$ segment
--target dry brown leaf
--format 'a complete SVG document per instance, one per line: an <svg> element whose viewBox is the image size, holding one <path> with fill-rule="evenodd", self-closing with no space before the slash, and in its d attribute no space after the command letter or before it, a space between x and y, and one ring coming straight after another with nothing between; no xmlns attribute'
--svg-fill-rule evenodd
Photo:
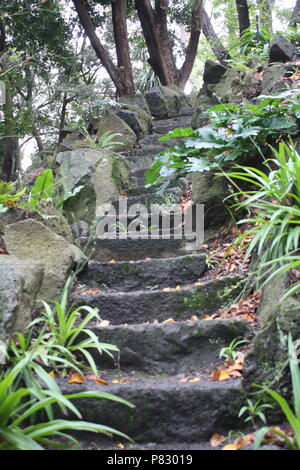
<svg viewBox="0 0 300 470"><path fill-rule="evenodd" d="M193 321L197 321L200 319L195 315L193 315L190 320Z"/></svg>
<svg viewBox="0 0 300 470"><path fill-rule="evenodd" d="M68 379L68 383L71 384L73 383L80 384L84 383L85 379L85 377L78 373L74 373L70 375L72 376L71 377L69 381Z"/></svg>
<svg viewBox="0 0 300 470"><path fill-rule="evenodd" d="M172 318L170 318L164 321L163 322L164 324L175 323L176 321Z"/></svg>
<svg viewBox="0 0 300 470"><path fill-rule="evenodd" d="M210 443L211 447L216 447L220 445L221 443L225 441L225 438L219 434L213 434L211 438L210 439Z"/></svg>
<svg viewBox="0 0 300 470"><path fill-rule="evenodd" d="M233 444L229 444L225 445L222 449L223 450L238 450L237 446Z"/></svg>
<svg viewBox="0 0 300 470"><path fill-rule="evenodd" d="M252 445L255 439L255 434L253 433L249 434L241 437L239 437L234 441L234 445L236 445L238 449L250 445Z"/></svg>
<svg viewBox="0 0 300 470"><path fill-rule="evenodd" d="M217 369L213 371L212 371L211 375L210 375L213 381L223 381L228 380L231 378L229 373L225 370L221 369Z"/></svg>

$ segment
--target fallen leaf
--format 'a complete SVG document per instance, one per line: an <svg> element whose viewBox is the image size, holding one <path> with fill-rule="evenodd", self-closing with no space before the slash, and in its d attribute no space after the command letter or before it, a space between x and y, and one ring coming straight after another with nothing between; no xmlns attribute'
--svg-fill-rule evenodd
<svg viewBox="0 0 300 470"><path fill-rule="evenodd" d="M233 444L229 444L225 445L222 449L223 450L238 450L237 446Z"/></svg>
<svg viewBox="0 0 300 470"><path fill-rule="evenodd" d="M124 444L120 443L118 443L116 447L119 449L124 450L125 448Z"/></svg>
<svg viewBox="0 0 300 470"><path fill-rule="evenodd" d="M181 286L177 285L179 286L176 286L175 290L181 290Z"/></svg>
<svg viewBox="0 0 300 470"><path fill-rule="evenodd" d="M88 290L84 290L84 291L80 293L91 295L95 295L100 294L101 291L98 289L86 289Z"/></svg>
<svg viewBox="0 0 300 470"><path fill-rule="evenodd" d="M186 378L181 378L179 381L179 382L186 383L188 382L188 378L184 377Z"/></svg>
<svg viewBox="0 0 300 470"><path fill-rule="evenodd" d="M202 378L196 377L192 379L187 380L189 381L187 382L194 383L199 382L201 379Z"/></svg>
<svg viewBox="0 0 300 470"><path fill-rule="evenodd" d="M237 446L238 449L250 445L252 445L255 439L255 435L254 433L250 433L250 434L240 437L236 438L233 444Z"/></svg>
<svg viewBox="0 0 300 470"><path fill-rule="evenodd" d="M86 377L89 381L90 380L102 385L108 385L109 383L105 380L104 380L99 377L95 375L89 375Z"/></svg>
<svg viewBox="0 0 300 470"><path fill-rule="evenodd" d="M98 325L100 327L105 328L109 326L110 325L110 321L106 320L102 320Z"/></svg>
<svg viewBox="0 0 300 470"><path fill-rule="evenodd" d="M48 375L54 379L58 378L58 374L54 371L50 371Z"/></svg>
<svg viewBox="0 0 300 470"><path fill-rule="evenodd" d="M115 384L119 384L128 383L126 380L121 378L122 379L116 379L112 380L112 383Z"/></svg>
<svg viewBox="0 0 300 470"><path fill-rule="evenodd" d="M85 377L78 373L74 373L70 375L72 376L71 377L69 381L68 379L68 383L71 384L73 383L80 384L84 383L85 379Z"/></svg>
<svg viewBox="0 0 300 470"><path fill-rule="evenodd" d="M225 441L225 438L219 434L213 434L211 438L210 439L210 443L211 447L216 447L220 445L221 443Z"/></svg>
<svg viewBox="0 0 300 470"><path fill-rule="evenodd" d="M116 260L113 259L108 262L110 263L116 263Z"/></svg>
<svg viewBox="0 0 300 470"><path fill-rule="evenodd" d="M164 321L163 322L164 324L175 323L176 321L172 318L170 318Z"/></svg>
<svg viewBox="0 0 300 470"><path fill-rule="evenodd" d="M195 315L193 315L190 320L193 321L197 321L200 319Z"/></svg>
<svg viewBox="0 0 300 470"><path fill-rule="evenodd" d="M4 249L0 249L0 254L1 254L5 255L9 253Z"/></svg>
<svg viewBox="0 0 300 470"><path fill-rule="evenodd" d="M226 370L220 369L216 369L210 375L213 381L223 381L228 380L230 379L230 375Z"/></svg>

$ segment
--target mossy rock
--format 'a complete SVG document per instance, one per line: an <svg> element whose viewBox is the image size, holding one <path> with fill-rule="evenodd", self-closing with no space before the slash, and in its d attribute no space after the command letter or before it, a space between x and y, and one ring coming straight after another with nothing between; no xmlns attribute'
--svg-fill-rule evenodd
<svg viewBox="0 0 300 470"><path fill-rule="evenodd" d="M98 139L108 132L115 134L121 134L116 136L114 140L115 144L111 143L111 150L119 152L122 151L129 151L133 149L137 141L137 137L135 133L128 124L116 114L112 112L108 112L104 117L93 122L93 133L97 134Z"/></svg>

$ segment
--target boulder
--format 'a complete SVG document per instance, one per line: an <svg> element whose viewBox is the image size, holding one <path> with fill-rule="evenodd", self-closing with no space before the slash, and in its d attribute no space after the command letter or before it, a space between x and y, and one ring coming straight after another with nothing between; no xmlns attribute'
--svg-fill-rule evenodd
<svg viewBox="0 0 300 470"><path fill-rule="evenodd" d="M0 269L0 364L4 362L4 357L3 344L5 348L10 340L17 317L18 316L23 284L23 280L19 272L16 271L13 267L4 266L1 260Z"/></svg>
<svg viewBox="0 0 300 470"><path fill-rule="evenodd" d="M1 287L2 285L2 276L6 274L6 272L11 273L15 273L14 276L10 275L10 279L21 279L21 291L19 295L18 307L15 316L13 331L18 332L25 332L32 320L31 316L34 306L36 297L42 285L44 271L42 263L30 259L26 260L17 258L13 256L2 256L1 259L0 269ZM10 291L9 295L14 299L14 293ZM0 292L0 305L3 299Z"/></svg>
<svg viewBox="0 0 300 470"><path fill-rule="evenodd" d="M223 225L229 218L229 213L223 201L227 194L227 183L226 178L217 177L213 172L195 172L192 176L193 199L195 203L204 204L204 211L205 219L204 224L206 229Z"/></svg>
<svg viewBox="0 0 300 470"><path fill-rule="evenodd" d="M145 97L151 113L154 118L159 119L163 119L168 117L168 110L166 101L164 96L160 88L158 87L154 87L149 90L145 93Z"/></svg>
<svg viewBox="0 0 300 470"><path fill-rule="evenodd" d="M126 105L127 105L128 109L130 109L129 106L134 106L144 111L151 116L151 112L146 99L142 94L138 94L134 95L122 96L119 101L119 103Z"/></svg>
<svg viewBox="0 0 300 470"><path fill-rule="evenodd" d="M75 246L70 244L62 237L58 235L41 223L32 219L27 219L7 226L4 233L6 248L10 254L22 260L28 260L42 263L44 270L44 275L41 287L38 296L38 300L43 300L49 302L56 300L60 297L67 279L75 263L84 263L85 257L81 251Z"/></svg>
<svg viewBox="0 0 300 470"><path fill-rule="evenodd" d="M286 87L287 83L282 80L289 68L293 68L282 64L278 64L267 68L264 73L261 88L261 95L273 95L281 92L286 91Z"/></svg>
<svg viewBox="0 0 300 470"><path fill-rule="evenodd" d="M293 56L294 56L295 52L294 46L287 40L280 35L279 35L273 39L270 45L270 53L269 58L271 63L274 62L286 62L292 60Z"/></svg>
<svg viewBox="0 0 300 470"><path fill-rule="evenodd" d="M220 103L240 104L245 97L252 96L256 84L253 75L243 70L237 69L227 69L223 75L220 81L215 85L208 85L207 90L208 95L216 98Z"/></svg>
<svg viewBox="0 0 300 470"><path fill-rule="evenodd" d="M73 191L77 186L83 186L82 190L74 197L68 200L64 204L64 211L69 222L72 223L82 220L91 225L96 220L97 207L111 202L115 194L119 194L128 185L129 175L125 161L121 156L111 151L105 150L83 149L78 149L71 151L63 152L59 153L57 158L58 170L58 176L63 192Z"/></svg>
<svg viewBox="0 0 300 470"><path fill-rule="evenodd" d="M227 69L224 66L217 62L210 60L205 61L205 65L203 77L204 82L210 84L217 84L225 73Z"/></svg>
<svg viewBox="0 0 300 470"><path fill-rule="evenodd" d="M69 225L65 217L57 210L53 206L51 201L47 200L41 200L39 204L38 211L27 211L22 208L11 208L6 212L0 215L0 236L3 236L5 227L11 224L24 220L29 217L38 221L42 223L49 228L59 235L65 238L69 243L73 243L73 238L71 230Z"/></svg>
<svg viewBox="0 0 300 470"><path fill-rule="evenodd" d="M151 133L152 129L152 119L147 113L142 110L138 113L134 106L132 106L131 109L122 109L116 112L117 116L121 118L135 133L138 139L141 139L145 135Z"/></svg>
<svg viewBox="0 0 300 470"><path fill-rule="evenodd" d="M209 122L209 116L208 109L217 103L213 98L206 95L199 95L197 99L197 108L192 117L191 127L194 129L197 129L207 125Z"/></svg>
<svg viewBox="0 0 300 470"><path fill-rule="evenodd" d="M115 136L112 142L110 142L110 146L111 150L116 151L129 151L133 149L137 141L137 137L135 133L127 123L116 114L113 112L108 112L106 115L99 119L96 119L90 122L89 129L91 129L93 134L97 134L98 139L108 132L112 134L120 134Z"/></svg>

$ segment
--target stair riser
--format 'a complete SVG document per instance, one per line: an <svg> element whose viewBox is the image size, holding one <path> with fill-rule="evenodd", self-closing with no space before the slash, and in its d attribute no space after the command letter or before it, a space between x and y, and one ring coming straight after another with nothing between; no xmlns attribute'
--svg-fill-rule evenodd
<svg viewBox="0 0 300 470"><path fill-rule="evenodd" d="M103 387L93 386L91 381L88 386L82 385L63 386L63 391L69 393L77 392L92 388L111 393L126 399L135 405L134 409L128 407L109 400L89 399L82 398L73 401L85 420L109 426L125 433L137 442L150 442L163 443L175 441L196 442L202 439L209 439L213 433L225 433L241 424L238 413L245 400L240 381L236 379L226 383L222 382L192 383L173 383L167 384L158 380L156 386L151 387L147 381L142 380L133 384L125 384Z"/></svg>
<svg viewBox="0 0 300 470"><path fill-rule="evenodd" d="M168 258L176 256L182 256L186 254L185 245L185 241L178 239L179 240L145 239L138 240L132 239L95 239L95 241L87 246L87 238L80 238L78 241L79 246L84 250L86 254L96 261L103 262L114 260L118 261L141 260L148 258Z"/></svg>
<svg viewBox="0 0 300 470"><path fill-rule="evenodd" d="M142 261L134 263L109 263L103 264L91 262L87 270L79 275L80 281L90 286L97 287L104 284L109 288L113 288L124 291L137 290L145 289L154 286L159 286L156 288L169 287L175 287L180 284L196 282L206 269L206 258L204 255L192 256L146 261Z"/></svg>
<svg viewBox="0 0 300 470"><path fill-rule="evenodd" d="M249 331L248 325L245 321L233 319L229 320L220 320L188 322L180 322L168 324L150 325L145 326L140 325L100 328L92 328L93 332L98 336L101 342L116 345L120 351L120 358L119 364L122 370L129 370L138 371L153 375L162 373L170 375L174 375L182 373L186 375L197 372L203 367L218 361L221 347L228 345L235 337L244 337ZM99 368L115 369L119 356L116 352L114 360L104 352L100 358L99 354L94 354L94 358Z"/></svg>
<svg viewBox="0 0 300 470"><path fill-rule="evenodd" d="M97 307L103 320L109 320L113 325L126 324L135 324L157 320L162 322L171 317L175 320L188 320L193 314L201 317L205 314L210 314L214 313L222 306L235 300L241 290L243 283L240 278L224 278L208 282L204 285L194 288L169 291L137 291L126 293L103 294L91 295L88 294L75 296L73 300L76 306L83 305L88 305L92 307Z"/></svg>

